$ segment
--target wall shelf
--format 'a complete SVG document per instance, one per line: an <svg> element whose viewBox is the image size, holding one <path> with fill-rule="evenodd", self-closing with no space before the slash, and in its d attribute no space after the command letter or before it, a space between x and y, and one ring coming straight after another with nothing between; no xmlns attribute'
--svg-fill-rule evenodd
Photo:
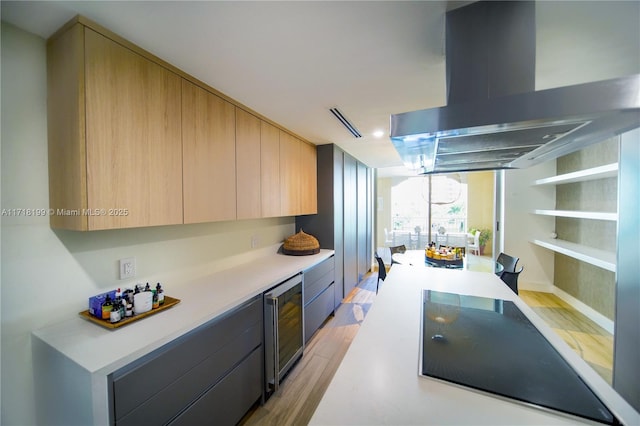
<svg viewBox="0 0 640 426"><path fill-rule="evenodd" d="M542 215L560 217L566 217L582 219L593 219L598 220L617 221L618 214L614 212L604 212L582 211L560 210L553 210L537 209L532 212L537 215Z"/></svg>
<svg viewBox="0 0 640 426"><path fill-rule="evenodd" d="M605 165L583 170L550 177L536 180L532 184L536 186L543 185L553 185L587 181L612 177L616 177L618 173L618 163L614 163Z"/></svg>
<svg viewBox="0 0 640 426"><path fill-rule="evenodd" d="M535 238L529 242L544 248L573 258L609 271L616 272L616 252L611 252L559 239L543 238ZM564 184L597 180L617 177L619 167L617 162L604 165L539 179L532 182L532 186L547 187ZM572 210L542 209L536 209L531 212L537 215L556 217L597 220L616 222L618 218L618 212L607 212Z"/></svg>
<svg viewBox="0 0 640 426"><path fill-rule="evenodd" d="M547 249L551 250L610 271L616 273L616 253L590 247L558 239L533 239L532 243Z"/></svg>

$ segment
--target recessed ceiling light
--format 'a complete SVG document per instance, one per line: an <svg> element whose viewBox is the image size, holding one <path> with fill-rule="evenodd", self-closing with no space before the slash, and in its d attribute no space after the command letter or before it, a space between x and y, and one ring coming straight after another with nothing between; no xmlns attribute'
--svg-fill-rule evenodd
<svg viewBox="0 0 640 426"><path fill-rule="evenodd" d="M385 133L381 130L377 130L373 132L373 136L377 138L381 138L384 134Z"/></svg>

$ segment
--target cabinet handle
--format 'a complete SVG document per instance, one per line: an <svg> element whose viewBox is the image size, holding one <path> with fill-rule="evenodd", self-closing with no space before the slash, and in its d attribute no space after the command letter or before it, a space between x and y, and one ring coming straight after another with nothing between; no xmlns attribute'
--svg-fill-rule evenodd
<svg viewBox="0 0 640 426"><path fill-rule="evenodd" d="M276 391L279 389L280 376L279 365L279 337L278 314L279 306L278 297L271 297L272 304L272 308L273 312L272 318L273 342L274 348L273 352L274 364L274 379L273 390Z"/></svg>

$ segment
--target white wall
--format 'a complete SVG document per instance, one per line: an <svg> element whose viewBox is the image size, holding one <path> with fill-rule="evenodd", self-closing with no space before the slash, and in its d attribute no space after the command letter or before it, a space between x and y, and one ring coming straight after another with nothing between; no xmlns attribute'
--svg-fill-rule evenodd
<svg viewBox="0 0 640 426"><path fill-rule="evenodd" d="M537 1L536 6L536 90L614 78L640 72L640 1L608 1Z"/></svg>
<svg viewBox="0 0 640 426"><path fill-rule="evenodd" d="M532 182L541 178L553 176L556 171L555 161L550 161L529 168L505 171L504 203L505 207L503 229L504 247L503 251L508 254L519 257L518 267L523 266L524 270L519 278L519 288L526 289L552 292L554 277L554 253L529 242L534 238L549 238L555 227L554 217L533 215L531 212L535 209L555 209L555 187L551 186L539 187L531 187Z"/></svg>
<svg viewBox="0 0 640 426"><path fill-rule="evenodd" d="M274 248L286 237L296 232L293 218L285 218L93 232L54 231L50 229L47 217L7 216L1 217L1 276L0 289L1 311L1 424L6 425L35 425L34 392L30 334L32 330L60 321L86 309L87 299L90 295L132 283L117 280L117 259L136 256L139 281L162 282L167 294L187 279L232 265ZM48 208L48 181L46 119L46 56L45 41L3 22L1 38L2 115L1 130L1 209ZM250 249L252 236L259 237L260 247L254 250Z"/></svg>

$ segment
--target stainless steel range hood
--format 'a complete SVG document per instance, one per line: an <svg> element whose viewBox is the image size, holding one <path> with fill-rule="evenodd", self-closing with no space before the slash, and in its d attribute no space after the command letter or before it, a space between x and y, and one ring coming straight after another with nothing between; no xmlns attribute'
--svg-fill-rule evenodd
<svg viewBox="0 0 640 426"><path fill-rule="evenodd" d="M523 168L564 155L618 134L640 127L640 75L539 91L535 91L535 2L478 2L447 13L446 28L448 106L391 115L391 140L406 165L420 174L465 171Z"/></svg>

